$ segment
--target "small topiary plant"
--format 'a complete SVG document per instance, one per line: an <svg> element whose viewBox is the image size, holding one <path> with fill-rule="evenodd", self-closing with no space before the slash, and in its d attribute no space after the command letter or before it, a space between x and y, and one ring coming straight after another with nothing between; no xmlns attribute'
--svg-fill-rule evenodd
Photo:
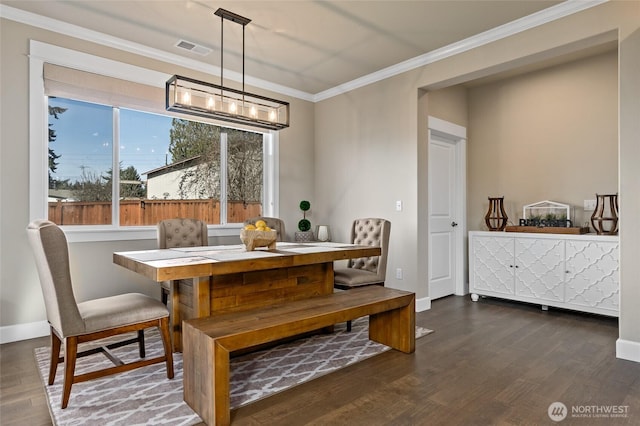
<svg viewBox="0 0 640 426"><path fill-rule="evenodd" d="M301 232L305 232L310 230L311 229L311 225L310 221L306 218L306 213L310 208L310 202L305 200L304 200L300 202L300 208L303 212L303 219L298 222L298 228Z"/></svg>

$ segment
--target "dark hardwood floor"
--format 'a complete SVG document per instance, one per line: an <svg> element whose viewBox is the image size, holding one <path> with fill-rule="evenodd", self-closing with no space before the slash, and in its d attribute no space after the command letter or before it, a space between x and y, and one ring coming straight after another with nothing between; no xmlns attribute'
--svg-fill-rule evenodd
<svg viewBox="0 0 640 426"><path fill-rule="evenodd" d="M417 324L433 329L434 333L418 340L415 354L411 355L390 351L232 412L232 424L243 425L522 425L556 424L546 414L550 404L557 401L566 404L570 415L558 424L592 425L640 425L640 364L615 358L615 344L618 334L617 319L557 310L542 311L538 306L488 299L473 304L468 297L451 297L433 301L431 310L417 314ZM0 350L0 425L51 425L41 381L36 370L33 349L48 344L47 338L1 345ZM627 411L627 418L572 417L571 410L602 410L613 405Z"/></svg>

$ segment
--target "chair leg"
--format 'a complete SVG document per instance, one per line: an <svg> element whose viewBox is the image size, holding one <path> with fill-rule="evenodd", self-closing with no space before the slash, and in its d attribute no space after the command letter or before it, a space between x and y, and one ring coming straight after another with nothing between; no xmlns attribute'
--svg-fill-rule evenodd
<svg viewBox="0 0 640 426"><path fill-rule="evenodd" d="M173 379L174 375L173 360L173 351L169 329L169 317L159 319L159 327L162 339L166 360L167 379Z"/></svg>
<svg viewBox="0 0 640 426"><path fill-rule="evenodd" d="M145 347L145 343L144 330L138 330L137 335L138 333L138 338L139 352L140 358L145 358L146 354Z"/></svg>
<svg viewBox="0 0 640 426"><path fill-rule="evenodd" d="M67 407L69 400L71 389L74 379L77 350L77 336L72 336L65 338L65 351L64 355L65 363L64 380L61 409L65 409Z"/></svg>
<svg viewBox="0 0 640 426"><path fill-rule="evenodd" d="M51 353L49 374L48 385L53 385L55 379L61 346L61 341L59 337L54 333L53 328L51 328Z"/></svg>
<svg viewBox="0 0 640 426"><path fill-rule="evenodd" d="M168 299L169 293L166 289L162 288L161 291L161 299L162 303L166 306L168 305Z"/></svg>
<svg viewBox="0 0 640 426"><path fill-rule="evenodd" d="M352 329L352 321L350 320L348 321L347 322L347 332L350 332Z"/></svg>

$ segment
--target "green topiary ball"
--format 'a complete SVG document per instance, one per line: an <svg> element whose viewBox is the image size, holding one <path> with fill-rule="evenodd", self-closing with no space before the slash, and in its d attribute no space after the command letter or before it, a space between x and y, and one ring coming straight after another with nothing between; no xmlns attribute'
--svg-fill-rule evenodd
<svg viewBox="0 0 640 426"><path fill-rule="evenodd" d="M298 227L300 231L305 232L310 230L311 226L311 225L310 221L306 219L303 219L298 222Z"/></svg>
<svg viewBox="0 0 640 426"><path fill-rule="evenodd" d="M305 200L304 200L300 202L300 208L302 211L306 211L310 209L310 202Z"/></svg>

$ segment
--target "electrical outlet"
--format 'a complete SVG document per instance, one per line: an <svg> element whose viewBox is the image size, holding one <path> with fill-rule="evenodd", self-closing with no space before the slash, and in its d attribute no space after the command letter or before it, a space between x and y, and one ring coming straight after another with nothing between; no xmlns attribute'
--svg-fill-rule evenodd
<svg viewBox="0 0 640 426"><path fill-rule="evenodd" d="M402 202L403 201L400 200L396 201L396 211L402 211Z"/></svg>
<svg viewBox="0 0 640 426"><path fill-rule="evenodd" d="M396 271L396 279L402 280L403 278L403 272L401 268L397 268Z"/></svg>
<svg viewBox="0 0 640 426"><path fill-rule="evenodd" d="M594 199L592 200L584 200L584 210L587 211L591 211L595 210L596 206L596 200Z"/></svg>

